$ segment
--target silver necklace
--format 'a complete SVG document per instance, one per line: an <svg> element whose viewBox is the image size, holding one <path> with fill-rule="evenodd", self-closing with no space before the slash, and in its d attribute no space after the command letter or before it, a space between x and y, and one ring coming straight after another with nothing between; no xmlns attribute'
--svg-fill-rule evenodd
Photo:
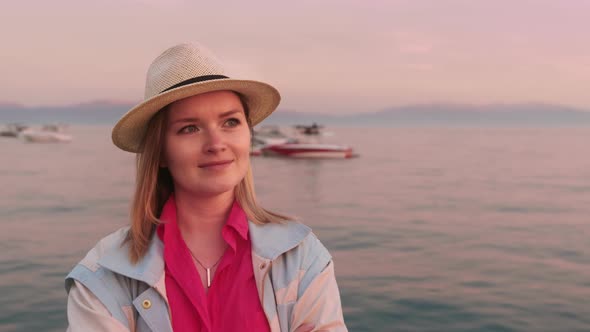
<svg viewBox="0 0 590 332"><path fill-rule="evenodd" d="M207 276L207 288L209 288L211 284L211 269L213 268L219 263L223 256L223 253L219 258L215 264L208 268L203 265L195 256L192 252L192 251L189 250L189 251L191 255L202 268L206 270Z"/></svg>

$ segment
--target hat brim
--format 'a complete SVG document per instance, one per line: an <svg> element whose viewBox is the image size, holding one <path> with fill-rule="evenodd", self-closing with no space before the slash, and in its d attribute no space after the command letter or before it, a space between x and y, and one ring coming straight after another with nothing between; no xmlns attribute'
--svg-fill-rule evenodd
<svg viewBox="0 0 590 332"><path fill-rule="evenodd" d="M112 131L112 142L121 149L130 152L140 152L140 144L145 134L150 119L159 111L166 106L178 100L192 96L208 92L227 90L235 91L243 96L249 110L249 116L252 126L258 124L275 110L280 101L280 94L275 88L268 84L258 81L233 79L227 78L195 83L183 86L164 92L144 101L131 109L117 122Z"/></svg>

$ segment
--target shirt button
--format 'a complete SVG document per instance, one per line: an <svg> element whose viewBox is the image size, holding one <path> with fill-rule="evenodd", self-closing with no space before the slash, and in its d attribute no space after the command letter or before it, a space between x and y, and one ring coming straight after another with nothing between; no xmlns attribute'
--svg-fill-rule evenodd
<svg viewBox="0 0 590 332"><path fill-rule="evenodd" d="M261 263L259 267L261 270L265 269L266 265L266 263L264 262L262 263Z"/></svg>
<svg viewBox="0 0 590 332"><path fill-rule="evenodd" d="M142 303L142 307L145 309L147 309L151 308L151 301L146 299L146 301L145 299Z"/></svg>

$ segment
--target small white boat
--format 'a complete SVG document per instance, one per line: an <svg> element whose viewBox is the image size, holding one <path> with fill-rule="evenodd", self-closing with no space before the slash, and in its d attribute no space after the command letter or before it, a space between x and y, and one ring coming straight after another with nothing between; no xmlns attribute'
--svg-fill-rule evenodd
<svg viewBox="0 0 590 332"><path fill-rule="evenodd" d="M63 132L63 126L53 125L45 125L40 130L28 129L24 130L19 133L19 137L21 137L25 142L40 143L66 143L72 141L72 136L69 135Z"/></svg>
<svg viewBox="0 0 590 332"><path fill-rule="evenodd" d="M295 125L294 128L296 132L298 135L324 137L333 136L333 132L326 132L322 129L325 127L314 122L312 125Z"/></svg>
<svg viewBox="0 0 590 332"><path fill-rule="evenodd" d="M268 126L263 126L257 130L254 130L253 134L252 139L253 144L261 146L275 144L282 144L294 141L294 139L288 136L282 132L278 126L270 125L266 125Z"/></svg>
<svg viewBox="0 0 590 332"><path fill-rule="evenodd" d="M261 149L263 155L280 156L296 158L326 158L343 159L352 158L356 156L353 152L352 148L348 146L330 144L312 143L288 143L284 144L267 145Z"/></svg>
<svg viewBox="0 0 590 332"><path fill-rule="evenodd" d="M0 136L5 137L18 137L20 132L29 128L25 125L20 124L16 123L11 123L13 124L8 124L5 129L1 130L0 131Z"/></svg>

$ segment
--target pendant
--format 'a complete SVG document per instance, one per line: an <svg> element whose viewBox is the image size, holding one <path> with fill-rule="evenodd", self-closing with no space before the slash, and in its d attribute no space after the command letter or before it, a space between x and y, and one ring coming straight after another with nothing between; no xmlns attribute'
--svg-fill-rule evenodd
<svg viewBox="0 0 590 332"><path fill-rule="evenodd" d="M208 268L206 269L207 275L207 287L209 288L211 284L211 280L210 269Z"/></svg>

